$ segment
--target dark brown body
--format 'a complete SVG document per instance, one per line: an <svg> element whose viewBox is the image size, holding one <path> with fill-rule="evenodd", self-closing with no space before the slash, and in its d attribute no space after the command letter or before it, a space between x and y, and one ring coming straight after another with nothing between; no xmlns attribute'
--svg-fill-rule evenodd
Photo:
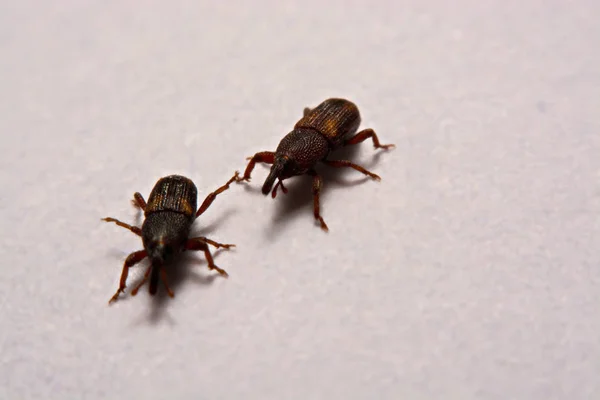
<svg viewBox="0 0 600 400"><path fill-rule="evenodd" d="M135 227L124 223L113 218L103 218L108 222L114 222L118 225L128 229L142 238L144 249L130 254L124 265L119 288L109 302L116 300L120 293L124 291L129 268L147 257L151 260L151 265L148 269L141 283L131 292L134 296L141 286L150 278L150 294L156 293L159 276L161 277L170 296L174 296L167 283L164 265L170 261L173 255L185 250L203 250L207 259L209 268L216 270L222 275L227 276L226 272L215 265L207 245L210 244L216 247L230 248L235 245L217 243L204 237L188 238L194 220L205 211L215 199L218 194L229 188L229 184L237 179L237 173L223 186L208 195L199 210L197 210L197 198L198 192L194 183L188 178L178 175L172 175L159 179L152 190L147 203L139 192L134 193L133 204L143 210L145 218L141 228Z"/></svg>
<svg viewBox="0 0 600 400"><path fill-rule="evenodd" d="M195 214L197 210L197 189L194 183L188 178L177 175L172 175L160 179L155 185L150 194L144 212L145 218L141 228L143 246L152 262L157 265L162 265L171 255L181 251L187 241L190 229L195 219ZM155 293L157 288L159 268L153 268L150 280L150 292Z"/></svg>
<svg viewBox="0 0 600 400"><path fill-rule="evenodd" d="M273 188L272 194L274 198L279 185L285 193L286 191L282 181L293 176L307 174L313 176L314 210L315 218L319 220L322 228L328 230L319 210L319 194L323 181L314 168L319 161L334 167L351 167L377 180L381 178L362 167L345 160L328 160L329 153L339 147L360 143L368 138L372 138L375 148L389 149L394 145L381 145L373 129L366 129L357 133L361 120L359 111L356 105L348 100L336 98L331 98L326 100L313 109L305 108L303 117L295 124L294 129L281 140L275 152L261 152L254 155L251 159L241 180L249 181L251 173L257 161L272 164L271 170L262 187L262 193L266 195ZM278 184L272 187L278 179Z"/></svg>

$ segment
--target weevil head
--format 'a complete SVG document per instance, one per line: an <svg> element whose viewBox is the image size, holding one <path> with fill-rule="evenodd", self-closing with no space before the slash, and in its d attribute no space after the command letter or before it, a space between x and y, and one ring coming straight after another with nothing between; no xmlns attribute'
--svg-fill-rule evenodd
<svg viewBox="0 0 600 400"><path fill-rule="evenodd" d="M265 196L270 192L274 184L277 179L282 180L290 177L295 174L295 164L292 159L285 155L276 155L272 166L269 174L264 183L262 187L262 192Z"/></svg>
<svg viewBox="0 0 600 400"><path fill-rule="evenodd" d="M162 238L160 239L151 241L147 247L148 256L152 262L152 264L158 266L163 265L171 259L172 255L176 253L176 250L172 243Z"/></svg>

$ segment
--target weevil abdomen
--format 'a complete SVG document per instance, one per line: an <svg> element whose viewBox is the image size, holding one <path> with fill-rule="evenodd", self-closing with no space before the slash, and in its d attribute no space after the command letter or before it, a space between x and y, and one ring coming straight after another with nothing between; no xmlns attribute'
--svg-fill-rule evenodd
<svg viewBox="0 0 600 400"><path fill-rule="evenodd" d="M314 129L327 138L333 148L338 147L343 143L345 137L356 132L360 124L361 120L359 111L356 105L350 101L343 99L331 98L324 101L316 107L308 112L305 116L296 123L294 129L303 128Z"/></svg>
<svg viewBox="0 0 600 400"><path fill-rule="evenodd" d="M171 211L183 214L189 218L193 219L197 209L197 189L194 183L188 178L178 175L170 175L159 180L155 185L149 197L145 213L146 218L151 213L162 211Z"/></svg>

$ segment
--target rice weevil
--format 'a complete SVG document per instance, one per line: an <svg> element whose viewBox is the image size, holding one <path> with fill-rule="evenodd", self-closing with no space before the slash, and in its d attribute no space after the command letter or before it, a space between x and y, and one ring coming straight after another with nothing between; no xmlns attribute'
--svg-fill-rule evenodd
<svg viewBox="0 0 600 400"><path fill-rule="evenodd" d="M211 255L208 245L228 249L236 245L218 243L205 237L188 237L193 221L206 211L215 199L217 195L228 189L231 183L239 178L237 170L235 175L224 185L208 195L198 210L197 207L197 188L191 180L183 176L177 175L166 176L158 180L151 192L147 203L139 192L135 193L132 202L135 206L143 210L145 218L141 228L130 225L113 218L102 218L107 222L113 222L141 237L144 249L130 254L125 260L122 271L119 288L109 301L109 304L118 299L120 293L124 292L129 269L147 257L151 260L151 264L148 268L141 282L131 291L131 295L136 295L139 289L150 279L149 291L152 295L156 294L159 277L162 281L170 298L174 296L167 282L165 264L170 261L174 254L187 250L200 250L204 252L209 269L217 271L221 276L228 277L226 271L216 266Z"/></svg>
<svg viewBox="0 0 600 400"><path fill-rule="evenodd" d="M313 109L305 108L303 116L295 125L293 130L281 140L275 152L267 151L259 152L250 157L244 175L236 181L249 181L251 173L257 162L272 164L269 174L262 187L262 194L267 195L272 188L272 197L275 198L279 185L286 194L287 190L283 185L283 180L295 176L306 174L312 176L313 208L314 216L320 223L322 229L328 232L328 228L320 214L319 195L322 185L322 179L313 167L320 161L329 166L336 167L350 167L376 180L380 180L379 176L358 165L346 160L328 160L330 152L340 147L357 144L371 137L375 148L389 149L396 146L392 144L381 145L376 134L372 129L365 129L357 133L361 120L359 111L356 105L350 101L338 98L331 98L324 101ZM276 180L277 184L273 187Z"/></svg>

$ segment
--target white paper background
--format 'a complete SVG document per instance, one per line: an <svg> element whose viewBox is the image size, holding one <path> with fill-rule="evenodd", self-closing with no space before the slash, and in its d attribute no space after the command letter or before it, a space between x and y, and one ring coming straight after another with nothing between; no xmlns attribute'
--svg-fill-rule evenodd
<svg viewBox="0 0 600 400"><path fill-rule="evenodd" d="M0 256L0 399L600 399L600 46L599 3L595 1L271 1L50 1L23 1L0 4ZM268 171L258 166L250 190L238 186L220 196L196 227L217 241L237 243L237 250L219 254L215 259L232 277L211 280L202 254L185 256L171 277L176 299L148 296L147 289L110 307L105 304L116 288L124 257L142 246L133 234L99 220L106 215L135 223L137 214L128 201L136 190L147 196L158 178L176 172L193 178L203 197L245 166L245 157L262 150L273 150L308 106L314 106L328 97L348 97L362 109L363 127L374 127L383 142L396 143L396 150L378 156L369 141L344 155L382 175L382 183L366 180L354 171L326 172L322 214L332 230L326 235L313 223L309 178L289 180L290 193L273 200L257 192ZM130 274L139 280L143 267Z"/></svg>

